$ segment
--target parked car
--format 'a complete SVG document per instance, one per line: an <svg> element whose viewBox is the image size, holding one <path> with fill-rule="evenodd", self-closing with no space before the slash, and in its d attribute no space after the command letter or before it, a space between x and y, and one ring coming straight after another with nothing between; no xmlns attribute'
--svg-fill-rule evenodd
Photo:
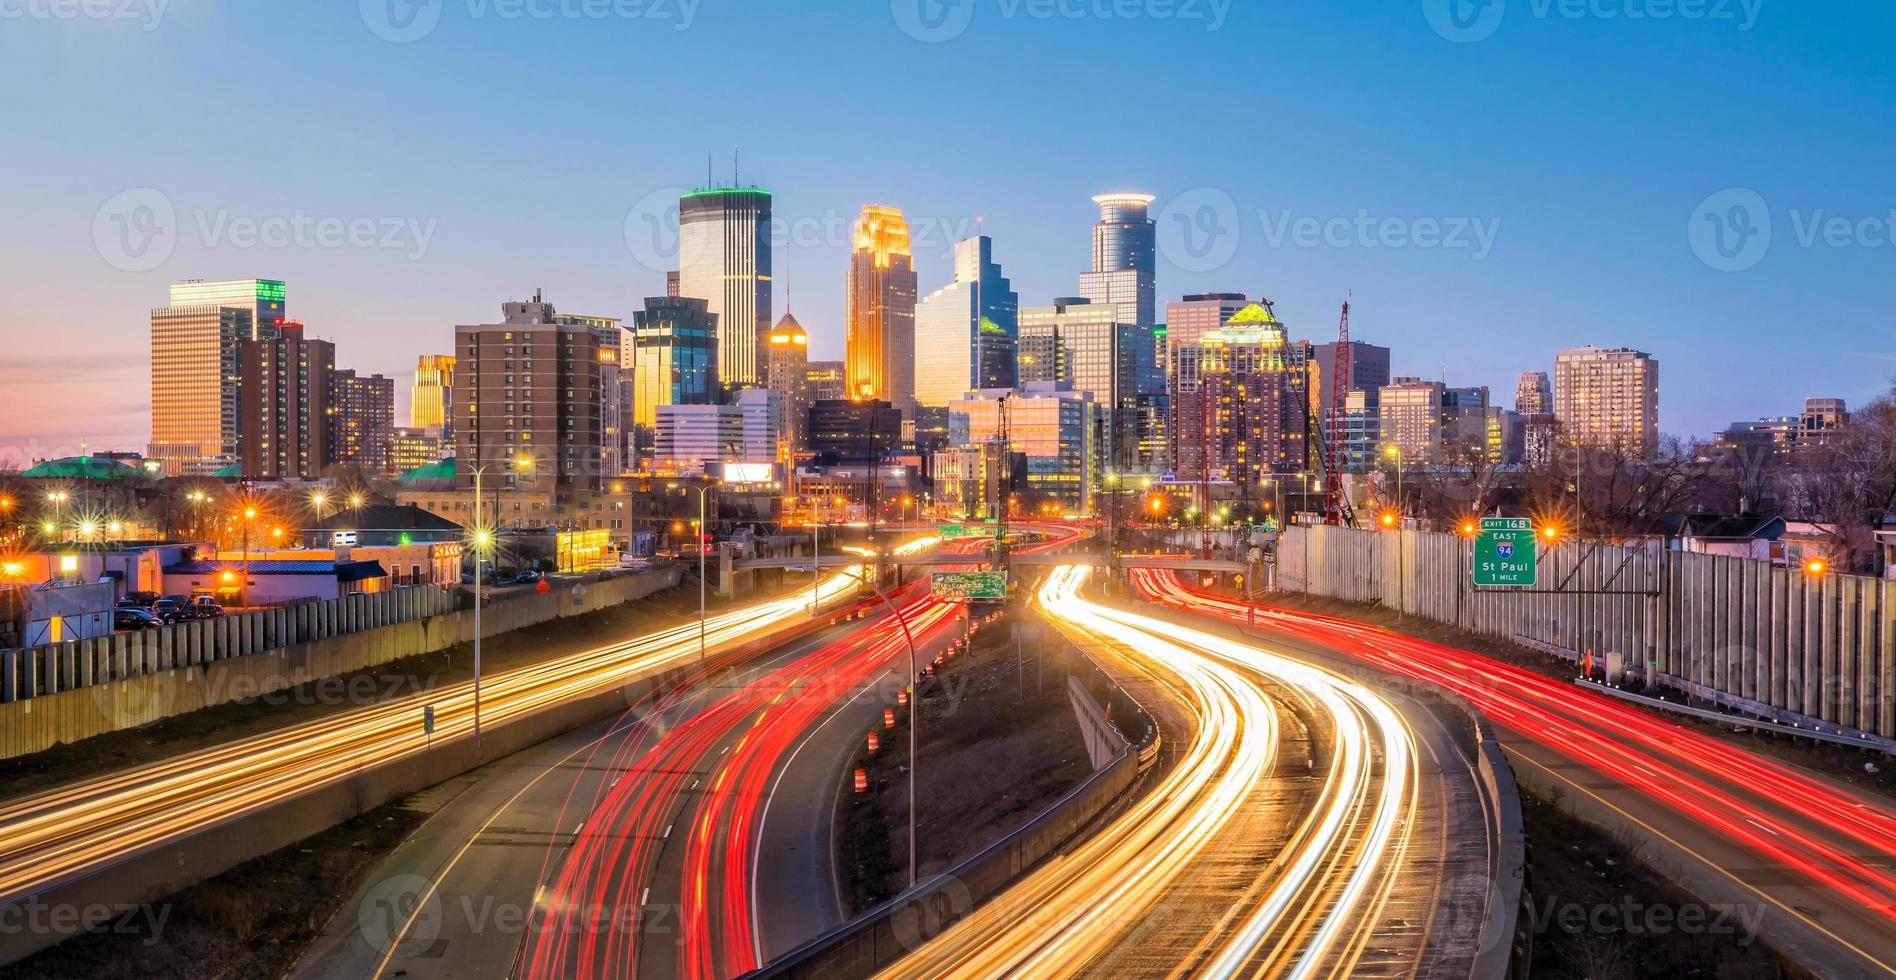
<svg viewBox="0 0 1896 980"><path fill-rule="evenodd" d="M141 608L132 607L116 608L113 614L113 629L119 631L134 631L163 626L165 622L152 613Z"/></svg>
<svg viewBox="0 0 1896 980"><path fill-rule="evenodd" d="M160 597L159 593L148 591L133 591L127 593L122 601L133 603L140 607L149 609Z"/></svg>
<svg viewBox="0 0 1896 980"><path fill-rule="evenodd" d="M225 616L225 609L213 601L202 601L193 603L181 608L178 621L206 620Z"/></svg>
<svg viewBox="0 0 1896 980"><path fill-rule="evenodd" d="M533 584L538 582L542 577L540 572L529 569L520 571L512 580L517 584Z"/></svg>
<svg viewBox="0 0 1896 980"><path fill-rule="evenodd" d="M144 611L148 611L148 604L139 602L131 599L121 599L116 602L114 608L117 609L134 609Z"/></svg>
<svg viewBox="0 0 1896 980"><path fill-rule="evenodd" d="M164 622L173 622L177 620L183 607L189 603L187 597L180 595L168 595L159 599L152 605L151 612Z"/></svg>

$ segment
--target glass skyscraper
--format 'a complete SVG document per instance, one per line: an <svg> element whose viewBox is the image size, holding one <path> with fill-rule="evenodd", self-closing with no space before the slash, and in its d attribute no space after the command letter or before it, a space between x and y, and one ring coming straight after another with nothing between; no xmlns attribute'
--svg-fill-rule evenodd
<svg viewBox="0 0 1896 980"><path fill-rule="evenodd" d="M846 321L846 367L850 398L887 400L912 417L915 406L915 347L917 282L911 258L909 227L899 209L873 204L864 206L854 228L853 249L848 273Z"/></svg>
<svg viewBox="0 0 1896 980"><path fill-rule="evenodd" d="M920 405L942 407L959 400L972 390L1013 388L1017 383L1019 302L1010 282L992 258L992 240L985 235L961 241L956 247L954 280L927 296L917 308L915 351L916 398Z"/></svg>
<svg viewBox="0 0 1896 980"><path fill-rule="evenodd" d="M709 312L707 300L690 297L647 297L644 309L634 313L633 344L633 424L649 428L656 425L658 406L676 404L715 404L718 400L718 318Z"/></svg>
<svg viewBox="0 0 1896 980"><path fill-rule="evenodd" d="M717 380L729 388L763 385L762 344L772 322L771 193L759 187L699 190L681 197L679 227L679 295L706 300L708 312L718 318Z"/></svg>
<svg viewBox="0 0 1896 980"><path fill-rule="evenodd" d="M170 306L176 307L220 306L241 308L251 312L252 335L244 339L270 339L278 335L278 322L288 320L285 282L276 280L244 279L220 281L189 280L173 284L170 288Z"/></svg>
<svg viewBox="0 0 1896 980"><path fill-rule="evenodd" d="M1096 303L1109 303L1120 307L1122 321L1139 325L1149 331L1156 323L1156 225L1149 215L1149 205L1155 200L1150 194L1104 194L1093 199L1100 209L1100 219L1094 227L1092 246L1092 270L1081 275L1081 294Z"/></svg>

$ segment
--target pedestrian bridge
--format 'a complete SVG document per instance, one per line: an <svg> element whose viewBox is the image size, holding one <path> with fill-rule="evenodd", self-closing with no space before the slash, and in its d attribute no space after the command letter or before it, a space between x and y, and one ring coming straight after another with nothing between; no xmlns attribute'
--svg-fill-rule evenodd
<svg viewBox="0 0 1896 980"><path fill-rule="evenodd" d="M1121 570L1135 568L1152 568L1242 574L1252 571L1246 564L1233 560L1196 558L1185 556L1131 556L1017 554L1006 557L1007 564L1018 567L1045 567L1074 565ZM752 559L733 561L733 570L772 569L811 571L817 568L842 568L860 565L871 559L850 555L826 555L817 560L807 556ZM995 559L986 555L885 555L876 560L881 564L909 567L954 566L991 566Z"/></svg>

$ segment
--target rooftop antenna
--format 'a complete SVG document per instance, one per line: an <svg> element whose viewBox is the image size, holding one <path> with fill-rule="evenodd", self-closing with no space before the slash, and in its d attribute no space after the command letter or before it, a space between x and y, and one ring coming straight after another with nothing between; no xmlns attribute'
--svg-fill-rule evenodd
<svg viewBox="0 0 1896 980"><path fill-rule="evenodd" d="M706 188L711 189L715 188L715 184L713 166L713 157L711 152L707 150L707 179Z"/></svg>
<svg viewBox="0 0 1896 980"><path fill-rule="evenodd" d="M741 186L738 179L738 164L739 150L738 146L734 145L733 150L733 190Z"/></svg>

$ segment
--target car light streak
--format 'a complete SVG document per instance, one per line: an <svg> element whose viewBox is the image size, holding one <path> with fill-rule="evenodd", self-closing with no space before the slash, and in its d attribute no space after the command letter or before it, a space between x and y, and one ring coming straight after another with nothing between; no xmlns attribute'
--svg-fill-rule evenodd
<svg viewBox="0 0 1896 980"><path fill-rule="evenodd" d="M1085 571L1069 566L1056 569L1039 595L1040 604L1061 628L1088 642L1124 649L1172 684L1198 719L1197 729L1164 779L1098 833L1032 873L886 972L891 977L1067 975L1122 943L1140 943L1139 921L1167 891L1213 857L1207 850L1257 788L1272 776L1280 736L1268 687L1281 687L1306 700L1331 727L1336 753L1314 807L1264 873L1270 884L1255 901L1198 943L1195 962L1177 963L1176 972L1223 977L1260 972L1302 977L1344 972L1368 938L1374 909L1396 873L1413 810L1414 737L1397 712L1374 693L1323 670L1244 644L1086 601L1078 595Z"/></svg>

